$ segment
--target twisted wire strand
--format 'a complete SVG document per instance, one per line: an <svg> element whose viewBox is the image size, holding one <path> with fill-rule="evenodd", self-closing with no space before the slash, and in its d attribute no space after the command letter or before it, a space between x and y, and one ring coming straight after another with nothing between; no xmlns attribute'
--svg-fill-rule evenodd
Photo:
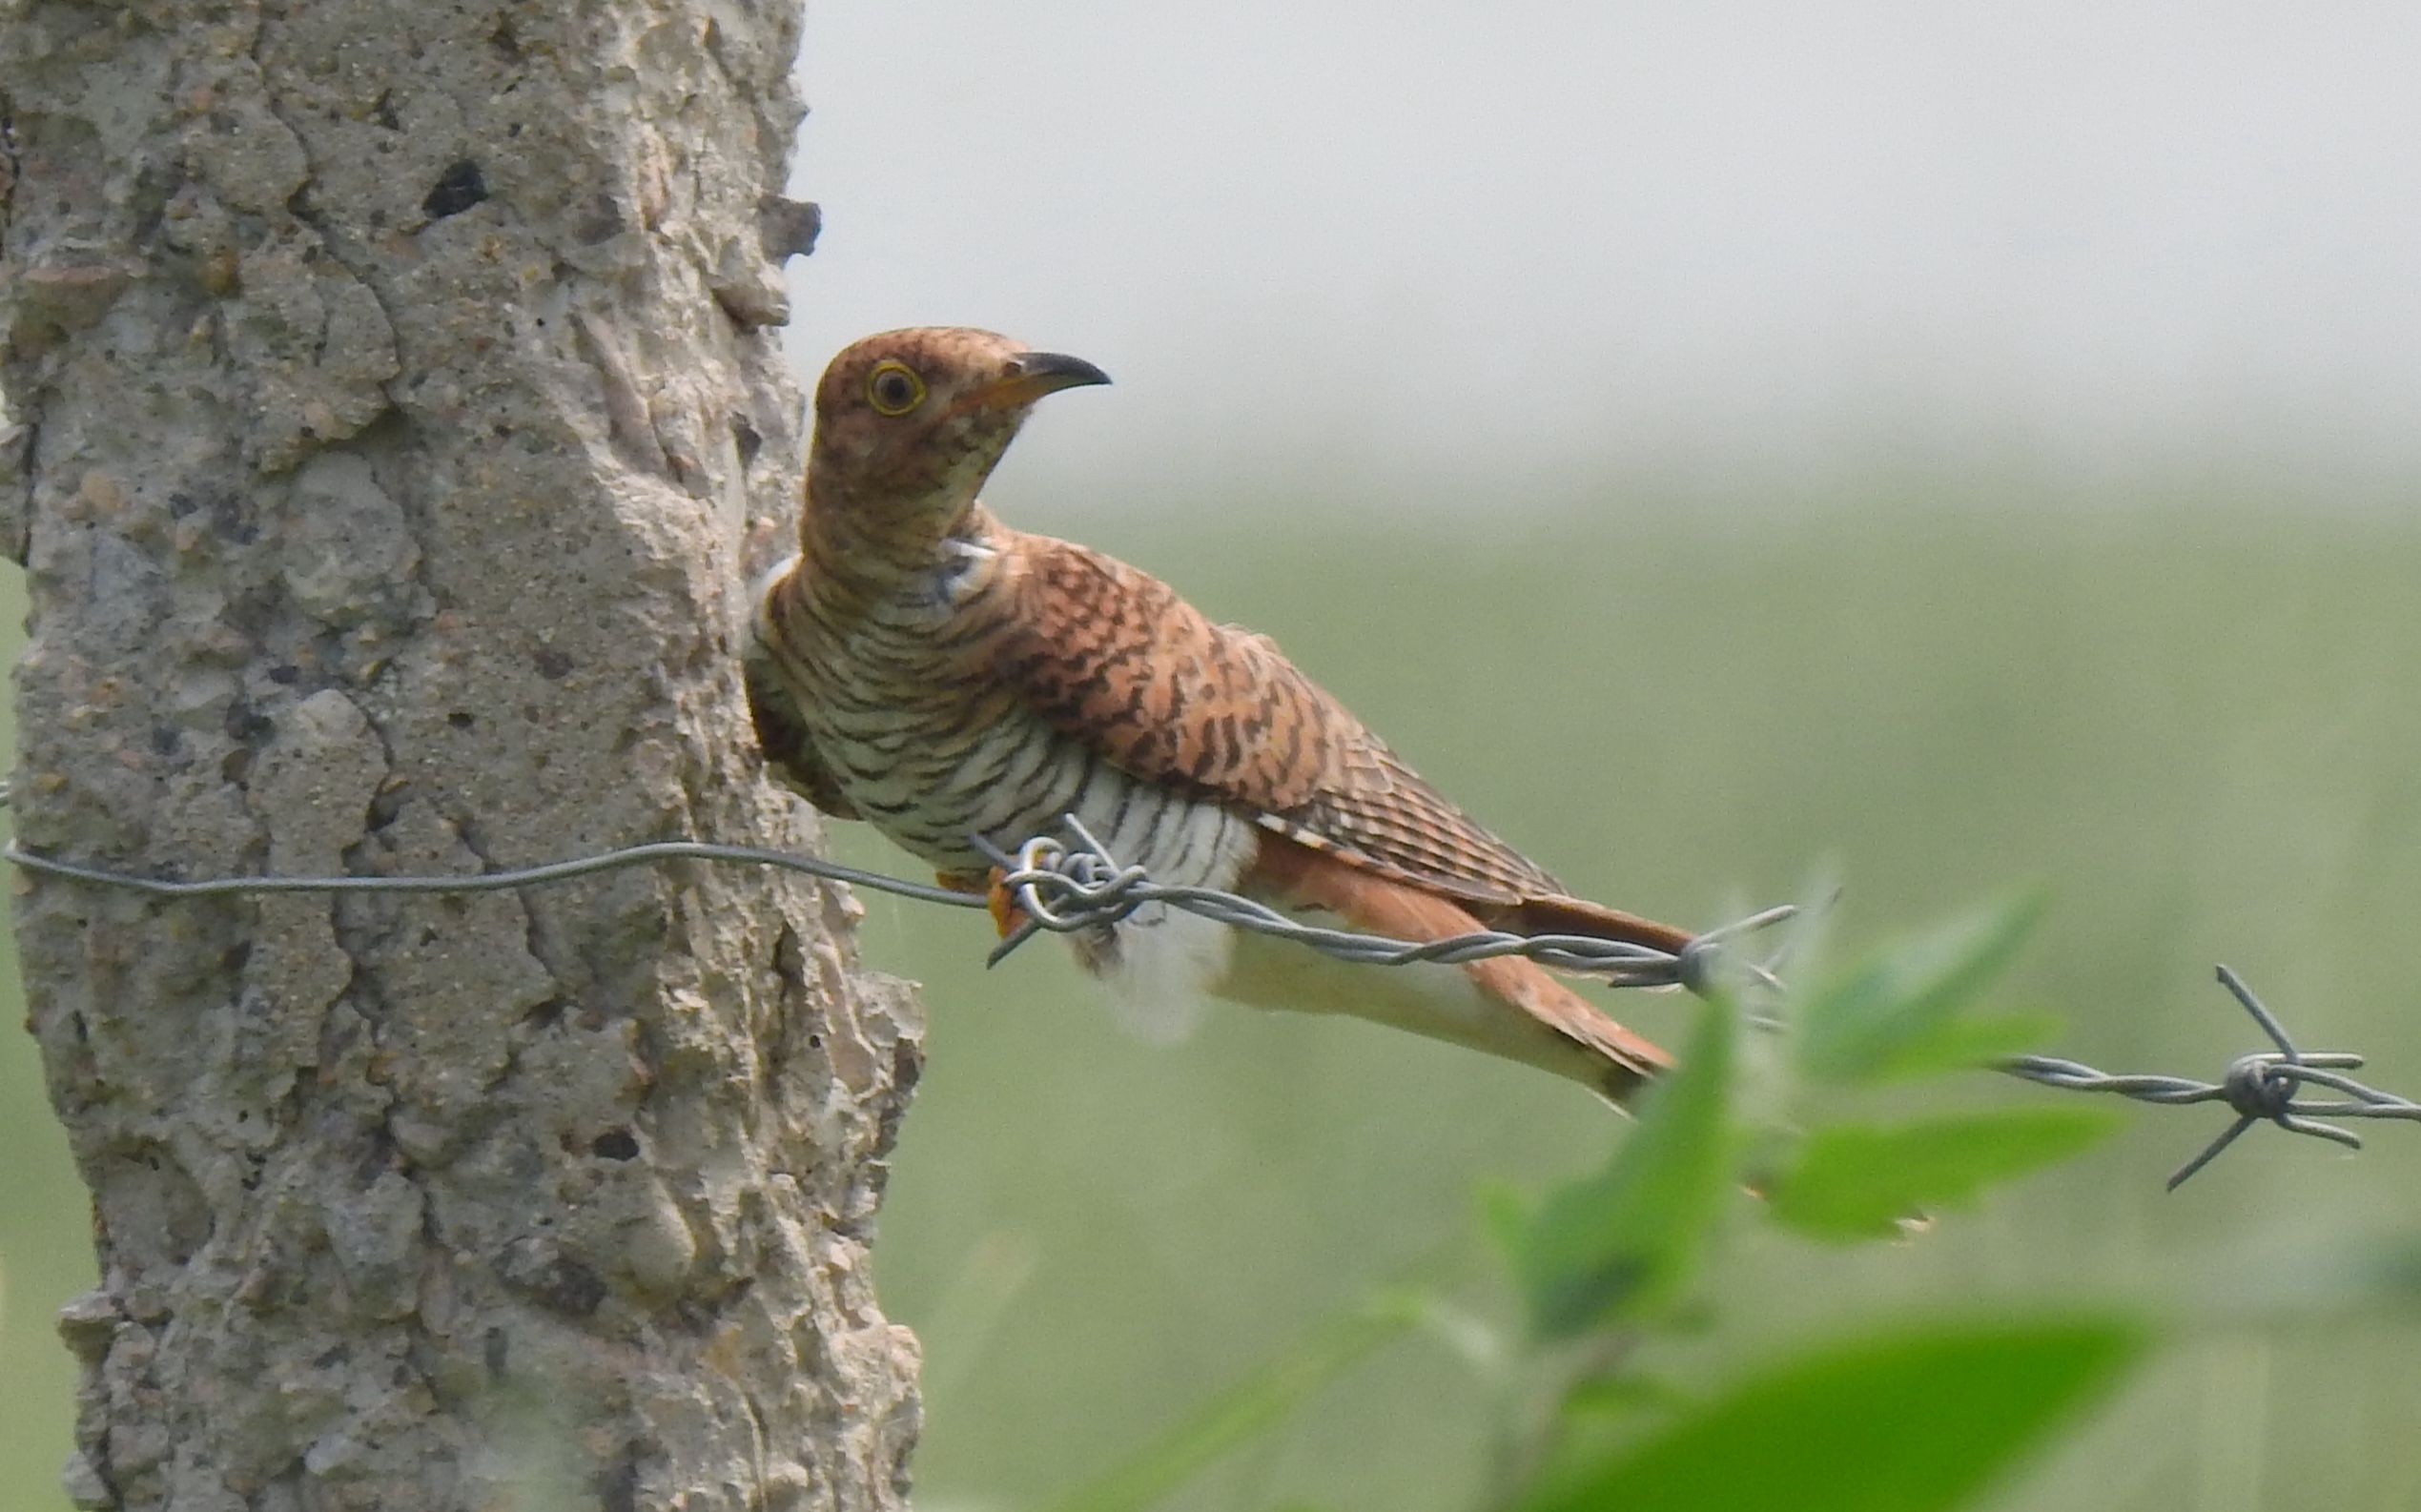
<svg viewBox="0 0 2421 1512"><path fill-rule="evenodd" d="M1310 925L1247 897L1213 889L1159 884L1139 866L1120 866L1099 841L1070 815L1065 839L1036 835L1007 853L978 835L974 842L1003 870L999 885L1026 918L987 958L995 965L1039 932L1076 933L1112 927L1147 905L1161 904L1296 943L1359 965L1459 964L1513 954L1619 988L1682 987L1702 992L1732 972L1756 986L1779 990L1774 961L1747 962L1733 949L1740 939L1795 917L1792 906L1769 909L1707 931L1675 951L1574 935L1526 935L1486 930L1422 943ZM2357 1052L2299 1051L2276 1017L2231 969L2222 965L2217 977L2278 1049L2237 1057L2217 1083L2161 1073L2110 1073L2067 1058L2037 1054L2005 1057L1987 1069L2057 1090L2108 1094L2160 1107L2223 1102L2237 1115L2207 1146L2167 1178L2170 1191L2202 1170L2258 1122L2359 1150L2360 1135L2328 1119L2421 1120L2421 1104L2369 1086L2346 1073L2366 1063ZM12 840L0 848L0 858L37 873L157 897L179 898L305 893L472 894L548 885L673 860L761 866L953 908L987 909L987 898L776 848L686 840L643 843L568 860L471 874L388 876L237 876L196 879L159 878L70 862L27 849ZM2306 1100L2307 1087L2339 1093L2335 1098Z"/></svg>
<svg viewBox="0 0 2421 1512"><path fill-rule="evenodd" d="M0 848L0 858L32 871L153 896L178 898L304 893L477 894L566 882L605 872L671 860L699 860L718 864L759 865L950 907L983 909L983 898L799 853L766 848L686 840L643 843L574 859L485 872L447 875L231 876L191 880L157 878L72 863L25 849L12 840Z"/></svg>

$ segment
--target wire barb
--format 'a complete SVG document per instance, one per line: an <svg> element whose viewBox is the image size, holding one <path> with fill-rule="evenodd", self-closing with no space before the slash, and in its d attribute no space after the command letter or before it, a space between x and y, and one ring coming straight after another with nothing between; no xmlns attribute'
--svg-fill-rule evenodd
<svg viewBox="0 0 2421 1512"><path fill-rule="evenodd" d="M1065 839L1036 835L1009 854L980 835L970 838L1002 871L995 885L1025 913L1025 921L993 950L987 964L996 964L1038 932L1077 933L1111 928L1150 904L1166 904L1235 927L1299 943L1349 963L1390 966L1427 962L1458 964L1508 955L1525 955L1549 968L1588 976L1615 988L1708 987L1736 938L1794 917L1791 906L1773 909L1699 935L1676 953L1632 943L1565 934L1528 935L1483 930L1422 943L1307 924L1256 900L1210 888L1159 884L1139 866L1121 865L1073 814L1063 818ZM1741 968L1754 979L1773 981L1769 969L1744 961Z"/></svg>
<svg viewBox="0 0 2421 1512"><path fill-rule="evenodd" d="M2421 1121L2421 1104L2370 1087L2345 1073L2364 1065L2364 1056L2349 1052L2299 1052L2280 1022L2235 971L2224 964L2217 967L2217 978L2278 1049L2238 1056L2218 1083L2157 1074L2109 1074L2071 1060L2042 1055L2019 1055L1996 1063L1995 1069L2022 1079L2064 1090L2105 1093L2150 1104L2173 1106L2221 1101L2235 1113L2237 1117L2202 1150L2168 1177L2165 1189L2172 1191L2204 1169L2257 1123L2267 1122L2288 1131L2360 1150L2363 1141L2356 1133L2321 1118L2370 1118ZM2301 1101L2298 1096L2307 1086L2341 1093L2339 1100Z"/></svg>

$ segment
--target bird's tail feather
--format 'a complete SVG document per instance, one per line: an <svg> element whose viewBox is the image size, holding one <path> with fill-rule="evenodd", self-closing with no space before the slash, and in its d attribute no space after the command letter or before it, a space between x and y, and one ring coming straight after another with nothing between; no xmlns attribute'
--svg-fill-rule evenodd
<svg viewBox="0 0 2421 1512"><path fill-rule="evenodd" d="M1567 934L1637 945L1676 954L1694 938L1694 932L1575 897L1561 895L1544 895L1523 899L1512 905L1487 911L1475 910L1488 927L1523 934Z"/></svg>

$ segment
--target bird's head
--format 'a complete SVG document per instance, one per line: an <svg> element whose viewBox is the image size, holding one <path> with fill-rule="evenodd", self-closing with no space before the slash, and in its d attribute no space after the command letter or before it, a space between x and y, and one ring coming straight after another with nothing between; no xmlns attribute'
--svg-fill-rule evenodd
<svg viewBox="0 0 2421 1512"><path fill-rule="evenodd" d="M832 358L818 385L807 493L810 511L847 511L860 529L902 537L944 533L963 515L1036 400L1060 389L1110 381L1097 366L1073 357L1036 352L995 333L968 328L924 327L887 332L856 341Z"/></svg>

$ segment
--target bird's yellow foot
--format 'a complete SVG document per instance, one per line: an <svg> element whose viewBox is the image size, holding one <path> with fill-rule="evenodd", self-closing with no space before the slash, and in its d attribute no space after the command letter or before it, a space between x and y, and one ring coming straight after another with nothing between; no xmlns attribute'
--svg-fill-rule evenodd
<svg viewBox="0 0 2421 1512"><path fill-rule="evenodd" d="M988 908L999 936L1006 940L1027 924L1028 916L1002 883L1006 872L995 867L990 872L987 881L987 896Z"/></svg>
<svg viewBox="0 0 2421 1512"><path fill-rule="evenodd" d="M937 884L954 891L985 894L989 910L1000 938L1007 939L1027 922L1027 914L1002 884L1006 872L995 866L983 875L968 872L940 872L936 874Z"/></svg>

